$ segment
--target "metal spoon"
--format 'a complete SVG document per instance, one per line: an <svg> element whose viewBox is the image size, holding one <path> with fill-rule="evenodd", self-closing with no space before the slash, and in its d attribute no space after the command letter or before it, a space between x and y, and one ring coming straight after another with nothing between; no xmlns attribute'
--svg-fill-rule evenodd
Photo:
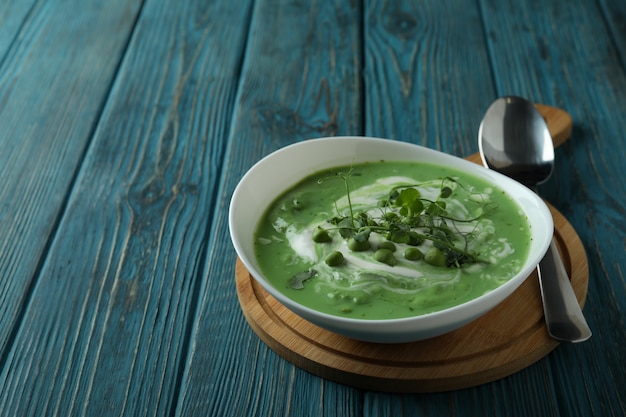
<svg viewBox="0 0 626 417"><path fill-rule="evenodd" d="M552 139L546 123L542 116L530 102L520 97L508 96L496 100L488 109L480 125L478 142L481 158L484 166L502 173L533 189L538 185L548 180L552 173L554 165L554 149ZM550 335L559 341L580 342L591 338L591 332L582 313L556 245L553 239L547 253L537 268L541 289L546 325Z"/></svg>

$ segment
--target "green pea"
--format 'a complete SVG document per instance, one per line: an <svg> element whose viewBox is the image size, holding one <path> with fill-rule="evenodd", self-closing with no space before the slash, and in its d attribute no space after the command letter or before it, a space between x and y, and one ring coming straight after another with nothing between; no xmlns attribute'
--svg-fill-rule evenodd
<svg viewBox="0 0 626 417"><path fill-rule="evenodd" d="M440 249L436 248L431 248L424 256L424 260L429 264L435 266L446 266L446 256Z"/></svg>
<svg viewBox="0 0 626 417"><path fill-rule="evenodd" d="M384 263L390 266L394 266L395 265L397 260L396 259L392 251L388 249L378 249L374 254L374 258L379 262Z"/></svg>
<svg viewBox="0 0 626 417"><path fill-rule="evenodd" d="M357 252L364 251L368 250L370 248L370 244L368 240L358 240L354 238L349 238L347 244L348 248L353 251Z"/></svg>
<svg viewBox="0 0 626 417"><path fill-rule="evenodd" d="M319 227L313 231L312 236L312 240L317 243L321 243L330 242L332 239L329 234L327 230L326 230Z"/></svg>
<svg viewBox="0 0 626 417"><path fill-rule="evenodd" d="M391 252L395 252L396 251L396 247L394 243L387 241L383 241L385 242L381 242L378 246L378 249L387 249L391 251Z"/></svg>
<svg viewBox="0 0 626 417"><path fill-rule="evenodd" d="M413 247L409 247L404 251L404 255L405 259L413 261L421 260L424 256L422 252L418 249Z"/></svg>
<svg viewBox="0 0 626 417"><path fill-rule="evenodd" d="M423 238L413 231L409 231L408 234L409 239L408 244L412 246L417 246L423 243L424 242L424 238Z"/></svg>
<svg viewBox="0 0 626 417"><path fill-rule="evenodd" d="M338 251L334 251L328 255L325 259L325 263L329 266L337 266L343 263L344 261L344 257L342 253Z"/></svg>

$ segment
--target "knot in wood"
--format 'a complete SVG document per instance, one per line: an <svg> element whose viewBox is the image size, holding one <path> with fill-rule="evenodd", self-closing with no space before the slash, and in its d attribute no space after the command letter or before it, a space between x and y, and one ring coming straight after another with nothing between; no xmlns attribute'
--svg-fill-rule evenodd
<svg viewBox="0 0 626 417"><path fill-rule="evenodd" d="M262 105L256 110L257 118L264 131L274 134L282 132L292 135L300 133L306 129L300 116L292 110L287 108L270 105Z"/></svg>
<svg viewBox="0 0 626 417"><path fill-rule="evenodd" d="M387 32L402 39L407 39L414 35L418 26L418 22L416 17L406 12L396 11L389 14L384 21L384 27Z"/></svg>
<svg viewBox="0 0 626 417"><path fill-rule="evenodd" d="M148 206L153 204L157 201L163 198L166 192L166 188L163 179L152 179L142 187L130 193L133 200L137 203L142 206Z"/></svg>

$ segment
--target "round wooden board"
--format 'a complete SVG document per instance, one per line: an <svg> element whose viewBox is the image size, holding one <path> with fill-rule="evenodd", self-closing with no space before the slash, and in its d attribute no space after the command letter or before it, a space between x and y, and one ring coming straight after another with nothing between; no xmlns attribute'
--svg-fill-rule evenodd
<svg viewBox="0 0 626 417"><path fill-rule="evenodd" d="M402 344L377 344L352 340L319 328L296 315L279 303L256 282L238 258L236 266L236 286L240 304L247 321L258 336L278 354L308 372L336 382L364 389L391 392L438 392L475 386L508 376L538 361L558 346L558 342L550 337L545 328L538 278L535 272L505 301L487 314L460 329L438 337L422 341ZM584 248L575 230L560 212L550 206L555 224L555 236L580 305L584 305L588 284L588 265Z"/></svg>
<svg viewBox="0 0 626 417"><path fill-rule="evenodd" d="M244 314L255 333L271 348L283 357L303 369L327 379L360 388L388 392L436 392L471 387L508 376L536 362L558 346L558 342L549 336L544 324L543 310L537 273L533 272L513 294L492 311L460 329L435 338L412 343L394 344L380 344L363 342L346 338L320 328L292 313L264 290L249 274L239 258L236 267L237 294ZM555 236L581 308L586 300L589 275L585 250L575 230L560 212L550 205L555 227Z"/></svg>
<svg viewBox="0 0 626 417"><path fill-rule="evenodd" d="M324 330L298 317L279 303L254 281L239 259L236 266L236 283L238 296L244 315L257 335L277 353L301 368L327 379L365 389L392 392L434 392L465 388L496 380L514 373L536 362L558 346L558 342L551 338L545 328L538 278L535 272L504 302L489 313L460 329L439 337L419 342L390 345L367 343L349 339ZM581 307L586 299L588 282L588 265L584 248L576 232L562 214L550 205L555 225L555 237ZM535 105L547 122L555 148L567 141L572 129L572 118L567 112L554 107L539 104ZM475 163L481 164L480 156L475 154L466 158Z"/></svg>

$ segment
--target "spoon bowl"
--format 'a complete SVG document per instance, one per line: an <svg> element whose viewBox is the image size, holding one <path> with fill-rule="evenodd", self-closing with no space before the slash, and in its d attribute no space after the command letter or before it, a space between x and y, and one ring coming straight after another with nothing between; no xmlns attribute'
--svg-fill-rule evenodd
<svg viewBox="0 0 626 417"><path fill-rule="evenodd" d="M535 106L527 100L516 97L505 97L495 101L489 108L479 128L479 146L481 158L485 166L504 174L531 188L548 180L553 172L555 154L551 136L547 124Z"/></svg>

